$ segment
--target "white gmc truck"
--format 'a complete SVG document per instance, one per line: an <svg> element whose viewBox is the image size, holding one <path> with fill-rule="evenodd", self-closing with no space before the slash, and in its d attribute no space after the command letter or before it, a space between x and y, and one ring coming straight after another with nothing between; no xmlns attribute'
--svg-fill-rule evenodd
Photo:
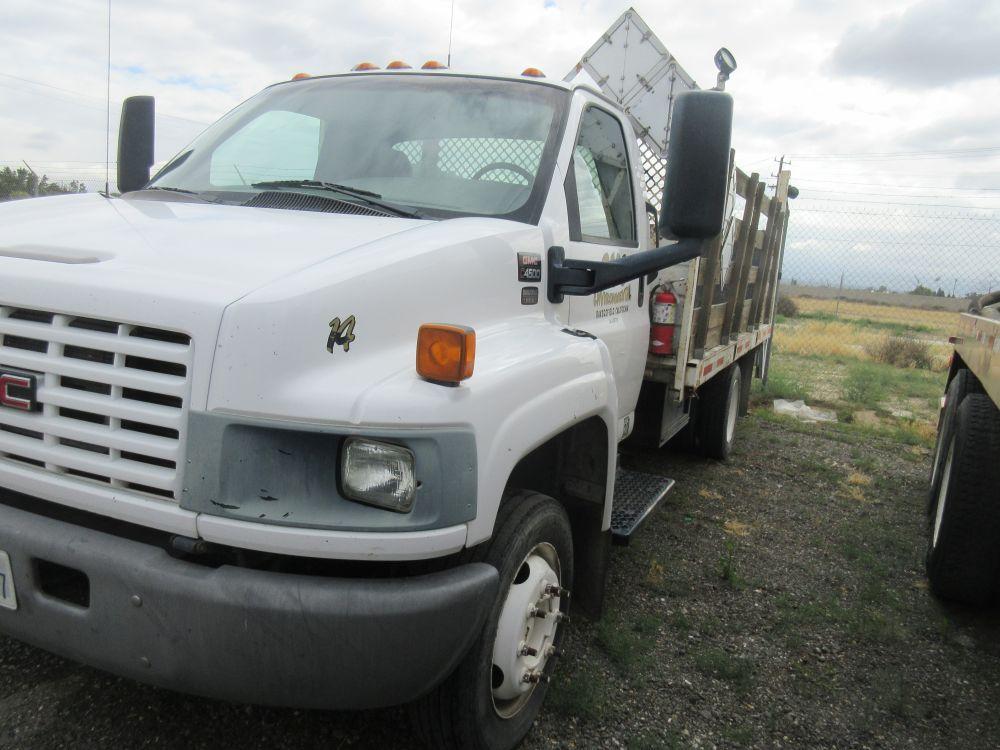
<svg viewBox="0 0 1000 750"><path fill-rule="evenodd" d="M765 197L759 179L736 171L730 152L732 100L722 89L675 91L670 80L670 139L663 203L649 207L637 120L588 75L563 84L538 75L501 78L396 67L297 79L269 87L218 121L153 176L153 107L150 98L130 98L122 110L117 196L91 194L20 201L0 206L0 632L83 663L156 685L237 702L348 709L412 703L417 729L432 747L502 749L518 745L539 711L563 636L569 599L590 615L600 613L611 538L627 539L673 483L619 467L619 443L630 435L658 446L679 434L711 456L726 456L754 368L764 369L784 226L784 196ZM660 299L657 324L676 330L650 354L651 302ZM732 218L736 194L747 195L744 220ZM735 64L722 53L720 81Z"/></svg>

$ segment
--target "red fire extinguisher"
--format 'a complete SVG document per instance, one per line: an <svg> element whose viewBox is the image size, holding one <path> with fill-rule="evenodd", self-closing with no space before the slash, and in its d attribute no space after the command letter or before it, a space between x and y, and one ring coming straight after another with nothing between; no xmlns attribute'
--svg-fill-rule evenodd
<svg viewBox="0 0 1000 750"><path fill-rule="evenodd" d="M651 307L650 353L658 355L672 355L674 351L674 335L676 324L676 313L677 297L670 291L662 290L652 294Z"/></svg>

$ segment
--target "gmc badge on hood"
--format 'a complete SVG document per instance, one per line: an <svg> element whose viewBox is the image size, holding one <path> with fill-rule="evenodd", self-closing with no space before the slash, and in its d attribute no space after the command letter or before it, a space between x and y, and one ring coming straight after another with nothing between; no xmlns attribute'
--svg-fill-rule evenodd
<svg viewBox="0 0 1000 750"><path fill-rule="evenodd" d="M518 281L536 283L540 282L542 273L541 255L532 253L521 253L517 253L518 263Z"/></svg>
<svg viewBox="0 0 1000 750"><path fill-rule="evenodd" d="M38 411L41 407L37 399L37 390L38 380L35 374L8 369L0 365L0 406L25 411Z"/></svg>

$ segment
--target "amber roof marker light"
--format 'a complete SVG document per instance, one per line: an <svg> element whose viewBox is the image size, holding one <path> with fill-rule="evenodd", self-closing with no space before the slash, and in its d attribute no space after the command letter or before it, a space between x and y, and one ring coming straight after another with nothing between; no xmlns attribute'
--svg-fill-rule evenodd
<svg viewBox="0 0 1000 750"><path fill-rule="evenodd" d="M528 67L520 74L525 77L546 78L545 74L539 69L534 67Z"/></svg>
<svg viewBox="0 0 1000 750"><path fill-rule="evenodd" d="M369 62L361 62L356 65L352 68L352 72L377 70L380 68L373 63Z"/></svg>
<svg viewBox="0 0 1000 750"><path fill-rule="evenodd" d="M310 73L300 72L293 75L291 79L292 81L296 81L308 79L312 77Z"/></svg>
<svg viewBox="0 0 1000 750"><path fill-rule="evenodd" d="M441 62L436 60L429 60L422 65L420 69L427 70L447 70L448 66Z"/></svg>
<svg viewBox="0 0 1000 750"><path fill-rule="evenodd" d="M435 383L456 386L462 381L471 377L474 370L476 347L476 335L474 329L465 326L441 324L424 324L419 328L416 352L416 369L420 376Z"/></svg>
<svg viewBox="0 0 1000 750"><path fill-rule="evenodd" d="M399 60L393 60L386 65L386 70L408 70L413 68L406 62Z"/></svg>

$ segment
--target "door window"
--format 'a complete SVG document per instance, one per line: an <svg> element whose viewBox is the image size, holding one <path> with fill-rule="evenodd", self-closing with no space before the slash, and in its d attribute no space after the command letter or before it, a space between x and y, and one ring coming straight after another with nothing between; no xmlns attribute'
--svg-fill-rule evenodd
<svg viewBox="0 0 1000 750"><path fill-rule="evenodd" d="M596 107L589 107L584 111L578 140L573 155L573 178L576 194L569 197L580 240L612 244L635 244L636 236L633 198L628 156L622 127L615 117Z"/></svg>

